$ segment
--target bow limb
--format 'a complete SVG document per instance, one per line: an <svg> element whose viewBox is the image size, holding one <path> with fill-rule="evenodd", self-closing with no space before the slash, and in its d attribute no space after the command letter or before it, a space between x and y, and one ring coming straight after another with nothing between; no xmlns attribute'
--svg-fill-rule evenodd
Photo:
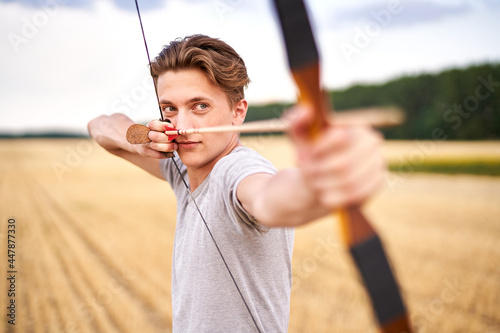
<svg viewBox="0 0 500 333"><path fill-rule="evenodd" d="M370 297L372 305L381 332L410 332L411 329L406 310L400 294L399 288L392 272L380 239L372 226L357 206L351 206L339 210L342 230L345 242L349 248ZM312 141L326 128L330 125L328 121L329 117L328 104L320 84L320 65L318 53L303 0L274 0L275 5L280 21L285 42L290 69L299 91L299 103L306 105L313 113L313 120L309 130L309 135Z"/></svg>

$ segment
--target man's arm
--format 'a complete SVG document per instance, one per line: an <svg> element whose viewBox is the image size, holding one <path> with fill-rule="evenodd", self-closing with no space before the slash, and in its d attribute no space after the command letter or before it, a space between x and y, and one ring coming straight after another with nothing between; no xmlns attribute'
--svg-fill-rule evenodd
<svg viewBox="0 0 500 333"><path fill-rule="evenodd" d="M314 142L307 141L307 133L302 130L307 128L306 113L295 114L290 135L297 148L298 168L281 170L276 175L256 174L246 178L238 185L237 196L245 209L264 225L272 227L287 226L295 226L306 223L323 216L341 207L361 203L378 190L383 181L385 173L385 164L381 152L381 135L368 127L341 126L326 128Z"/></svg>
<svg viewBox="0 0 500 333"><path fill-rule="evenodd" d="M308 190L304 180L299 169L286 169L279 171L276 175L264 174L255 174L247 177L240 182L237 191L237 196L243 207L263 225L270 227L284 227L297 226L308 222L327 214L328 210L320 206L312 193Z"/></svg>
<svg viewBox="0 0 500 333"><path fill-rule="evenodd" d="M132 145L126 141L126 134L128 127L134 123L130 118L123 114L116 113L109 116L105 115L100 116L92 120L88 124L88 130L91 136L100 145L109 152L126 160L136 165L155 176L163 180L160 170L159 163L159 159L166 158L162 152L172 151L177 148L175 144L168 142L168 139L163 132L163 128L160 121L152 121L148 125L152 130L149 135L150 139L155 141L146 144Z"/></svg>

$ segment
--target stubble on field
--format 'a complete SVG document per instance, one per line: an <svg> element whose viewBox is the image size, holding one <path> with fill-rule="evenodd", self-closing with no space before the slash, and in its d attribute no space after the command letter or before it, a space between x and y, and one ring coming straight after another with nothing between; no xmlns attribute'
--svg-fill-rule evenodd
<svg viewBox="0 0 500 333"><path fill-rule="evenodd" d="M8 217L15 217L17 225L18 304L15 328L1 321L0 332L163 332L171 330L170 271L176 207L175 198L168 185L104 151L89 140L0 140L0 233L3 247ZM500 236L500 178L462 175L407 174L388 174L386 187L363 207L379 232L399 280L413 323L419 332L495 332L500 330L500 316L497 310L500 306L500 248L497 243ZM293 264L293 283L289 332L375 332L370 305L338 233L336 219L333 215L296 230ZM243 140L281 169L294 164L289 143L284 138L260 136ZM388 158L411 151L414 143L386 144ZM7 304L6 279L0 280L0 304ZM6 272L6 255L0 259L2 272ZM448 151L458 151L455 144ZM476 145L469 150L478 153ZM446 151L441 143L437 148Z"/></svg>

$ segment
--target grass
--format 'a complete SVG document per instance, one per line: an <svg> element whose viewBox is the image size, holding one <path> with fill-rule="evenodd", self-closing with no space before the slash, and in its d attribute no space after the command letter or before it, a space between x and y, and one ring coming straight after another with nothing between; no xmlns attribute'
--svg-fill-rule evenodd
<svg viewBox="0 0 500 333"><path fill-rule="evenodd" d="M500 143L497 141L421 141L416 140L412 141L386 141L384 144L384 152L390 171L398 173L412 173L417 172L434 173L455 175L462 174L496 176L500 176Z"/></svg>
<svg viewBox="0 0 500 333"><path fill-rule="evenodd" d="M456 174L470 174L477 175L500 176L500 158L483 158L481 159L431 159L425 160L419 163L412 163L408 161L393 162L389 162L389 170L393 172L420 172L433 173Z"/></svg>
<svg viewBox="0 0 500 333"><path fill-rule="evenodd" d="M19 279L16 289L17 318L15 328L4 320L0 325L0 332L146 332L150 333L171 332L171 264L176 214L175 197L168 185L113 156L94 144L77 160L67 157L85 142L80 139L38 140L0 140L0 251L5 251L7 222L13 216L16 220L16 261ZM397 277L416 332L500 332L500 257L498 217L500 213L500 178L412 172L408 167L406 177L399 177L365 204L364 210L381 236ZM293 278L289 333L313 332L376 332L375 325L368 299L340 237L336 217L329 215L323 219L296 229L292 267ZM391 165L402 167L416 161L413 171L434 164L438 166L467 165L477 174L481 162L494 169L500 159L499 142L445 143L386 142L384 151ZM263 137L245 138L246 142L280 168L294 165L294 152L286 138ZM0 278L0 305L9 303L7 280ZM7 255L0 258L0 269L6 273ZM68 166L64 173L53 168L55 162Z"/></svg>

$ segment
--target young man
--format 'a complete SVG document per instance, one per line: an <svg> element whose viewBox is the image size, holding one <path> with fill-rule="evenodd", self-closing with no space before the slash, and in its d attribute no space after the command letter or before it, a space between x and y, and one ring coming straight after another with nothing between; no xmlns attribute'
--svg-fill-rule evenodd
<svg viewBox="0 0 500 333"><path fill-rule="evenodd" d="M369 128L340 126L326 129L314 143L308 140L307 130L310 120L307 110L296 107L291 113L292 128L289 133L297 148L298 168L277 171L270 162L241 144L237 133L196 134L181 136L170 142L164 132L166 123L154 120L149 123L151 143L131 146L125 139L125 133L133 121L121 114L99 117L89 122L89 132L98 143L110 152L135 164L152 174L169 182L177 197L177 222L173 254L172 279L173 329L179 332L287 332L291 286L291 261L294 231L292 227L309 222L345 205L360 203L377 189L383 180L384 166L380 152L380 136ZM247 113L247 102L244 98L244 89L249 82L244 62L230 46L219 40L196 34L170 43L151 64L163 115L174 127L184 129L223 125L241 125ZM165 158L164 152L176 152L175 160L189 187L188 191L172 160ZM204 218L234 278L234 283L204 223Z"/></svg>

